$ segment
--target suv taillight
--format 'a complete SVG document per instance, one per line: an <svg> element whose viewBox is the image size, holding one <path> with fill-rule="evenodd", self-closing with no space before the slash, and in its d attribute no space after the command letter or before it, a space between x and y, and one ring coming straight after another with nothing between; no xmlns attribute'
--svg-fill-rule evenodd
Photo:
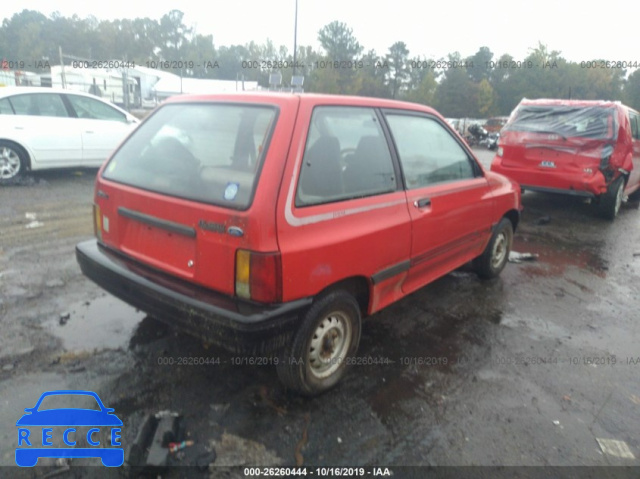
<svg viewBox="0 0 640 479"><path fill-rule="evenodd" d="M258 253L240 249L236 253L235 290L237 296L245 299L249 299L264 303L276 303L281 302L282 298L281 258L279 253Z"/></svg>

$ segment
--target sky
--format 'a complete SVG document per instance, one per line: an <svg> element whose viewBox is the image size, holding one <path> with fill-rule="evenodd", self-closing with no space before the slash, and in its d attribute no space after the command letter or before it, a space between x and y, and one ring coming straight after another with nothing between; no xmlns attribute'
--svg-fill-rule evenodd
<svg viewBox="0 0 640 479"><path fill-rule="evenodd" d="M496 59L505 52L522 60L540 41L551 50L559 50L565 58L578 62L597 58L612 61L640 62L640 49L635 34L640 13L640 2L613 0L588 2L561 0L441 0L436 3L414 0L298 0L298 45L320 47L316 37L323 26L335 20L346 23L366 51L373 49L380 55L385 54L394 42L405 41L412 57L418 55L437 59L457 50L464 57L472 55L482 46L488 46ZM292 53L296 0L230 0L226 1L156 0L152 3L117 0L78 2L74 0L22 0L11 5L5 2L0 13L0 17L8 18L23 9L37 10L48 16L55 10L66 16L77 15L82 18L92 15L100 19L148 17L158 19L173 9L184 11L184 23L204 35L212 34L215 46L249 43L253 40L260 45L270 38L276 46L285 45Z"/></svg>

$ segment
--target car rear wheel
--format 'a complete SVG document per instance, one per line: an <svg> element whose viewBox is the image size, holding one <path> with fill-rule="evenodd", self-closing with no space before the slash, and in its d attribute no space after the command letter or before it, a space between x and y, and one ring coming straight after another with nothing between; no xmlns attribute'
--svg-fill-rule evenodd
<svg viewBox="0 0 640 479"><path fill-rule="evenodd" d="M0 184L12 184L25 172L27 163L26 155L21 148L10 142L4 141L0 141Z"/></svg>
<svg viewBox="0 0 640 479"><path fill-rule="evenodd" d="M506 218L502 218L495 230L487 246L482 254L473 261L473 266L479 277L486 279L490 279L498 276L504 268L508 260L513 238L513 226L510 220Z"/></svg>
<svg viewBox="0 0 640 479"><path fill-rule="evenodd" d="M291 343L280 356L277 367L279 378L286 387L304 395L311 396L319 394L335 386L344 375L350 360L357 350L361 332L361 317L358 303L352 295L342 290L336 290L321 297L314 303L305 315L302 322Z"/></svg>
<svg viewBox="0 0 640 479"><path fill-rule="evenodd" d="M598 213L604 218L610 220L614 220L618 213L621 206L624 192L624 179L621 175L615 182L611 183L606 193L602 194L598 203Z"/></svg>

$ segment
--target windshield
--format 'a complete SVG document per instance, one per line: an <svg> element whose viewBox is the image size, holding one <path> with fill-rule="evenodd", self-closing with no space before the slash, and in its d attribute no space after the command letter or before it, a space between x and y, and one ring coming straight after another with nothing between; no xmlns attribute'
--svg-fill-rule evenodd
<svg viewBox="0 0 640 479"><path fill-rule="evenodd" d="M544 106L530 106L526 105L518 108L511 122L505 126L505 130L518 131L526 131L555 134L564 139L572 137L578 137L594 139L611 139L617 130L615 123L614 109L602 107Z"/></svg>
<svg viewBox="0 0 640 479"><path fill-rule="evenodd" d="M270 137L277 111L274 107L249 105L225 104L184 103L163 106L154 115L141 125L111 159L103 174L104 178L167 195L239 209L246 209L251 203L255 183Z"/></svg>

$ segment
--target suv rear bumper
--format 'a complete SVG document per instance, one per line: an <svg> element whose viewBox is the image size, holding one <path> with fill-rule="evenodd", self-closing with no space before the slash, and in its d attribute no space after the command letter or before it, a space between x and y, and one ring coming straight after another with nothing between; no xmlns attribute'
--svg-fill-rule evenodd
<svg viewBox="0 0 640 479"><path fill-rule="evenodd" d="M607 191L607 183L602 173L598 170L589 176L581 172L575 172L547 170L541 170L537 167L533 168L523 168L506 167L502 165L500 161L494 159L491 167L491 171L497 172L510 178L517 182L523 189L535 191L546 192L559 193L593 198L599 196Z"/></svg>
<svg viewBox="0 0 640 479"><path fill-rule="evenodd" d="M254 355L271 353L283 347L291 340L301 316L312 302L312 297L275 305L262 305L239 300L175 278L143 265L100 244L94 239L76 245L76 258L84 275L115 296L161 321L238 354Z"/></svg>

